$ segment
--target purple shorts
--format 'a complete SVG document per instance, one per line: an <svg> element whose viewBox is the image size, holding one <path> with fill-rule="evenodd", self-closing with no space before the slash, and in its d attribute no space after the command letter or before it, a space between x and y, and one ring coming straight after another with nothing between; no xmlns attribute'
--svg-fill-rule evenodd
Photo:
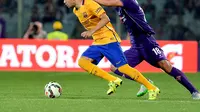
<svg viewBox="0 0 200 112"><path fill-rule="evenodd" d="M128 63L131 67L135 67L136 66L142 62L144 60L150 64L155 67L160 68L157 63L162 60L166 60L166 58L163 52L163 51L157 43L154 37L152 36L148 36L150 37L146 36L146 37L142 36L138 38L137 38L131 48L127 50L124 52L125 56L127 59Z"/></svg>

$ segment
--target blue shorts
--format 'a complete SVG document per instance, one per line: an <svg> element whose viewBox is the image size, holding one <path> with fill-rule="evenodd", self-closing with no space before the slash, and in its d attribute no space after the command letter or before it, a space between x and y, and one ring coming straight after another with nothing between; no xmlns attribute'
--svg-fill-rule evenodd
<svg viewBox="0 0 200 112"><path fill-rule="evenodd" d="M124 55L120 45L118 42L113 42L115 43L111 43L103 45L92 45L81 55L89 58L94 59L93 64L97 65L101 60L104 56L109 60L112 64L113 65L118 68L119 67L123 65L127 64L127 61Z"/></svg>

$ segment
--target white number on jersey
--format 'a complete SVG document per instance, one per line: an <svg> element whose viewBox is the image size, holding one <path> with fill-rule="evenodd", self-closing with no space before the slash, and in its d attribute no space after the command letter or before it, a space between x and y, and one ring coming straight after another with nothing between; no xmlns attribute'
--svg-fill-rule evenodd
<svg viewBox="0 0 200 112"><path fill-rule="evenodd" d="M156 47L152 49L153 52L157 55L158 55L162 53L158 47Z"/></svg>

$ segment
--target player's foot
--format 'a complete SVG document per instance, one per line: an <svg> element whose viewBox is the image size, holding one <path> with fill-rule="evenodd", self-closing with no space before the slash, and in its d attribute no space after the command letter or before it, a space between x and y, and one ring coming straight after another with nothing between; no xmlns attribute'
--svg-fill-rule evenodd
<svg viewBox="0 0 200 112"><path fill-rule="evenodd" d="M154 90L148 90L149 96L149 100L156 100L157 96L160 94L160 90L157 88Z"/></svg>
<svg viewBox="0 0 200 112"><path fill-rule="evenodd" d="M107 95L111 95L112 93L116 92L116 88L122 84L122 80L119 78L118 78L114 81L110 81L108 85L109 87L108 92L107 90Z"/></svg>
<svg viewBox="0 0 200 112"><path fill-rule="evenodd" d="M200 93L199 92L195 92L193 93L192 94L192 98L195 100L200 100Z"/></svg>
<svg viewBox="0 0 200 112"><path fill-rule="evenodd" d="M143 85L141 85L139 90L136 95L138 96L136 97L140 97L145 95L148 91L148 89ZM151 80L149 79L148 79L148 81L153 84L155 83Z"/></svg>

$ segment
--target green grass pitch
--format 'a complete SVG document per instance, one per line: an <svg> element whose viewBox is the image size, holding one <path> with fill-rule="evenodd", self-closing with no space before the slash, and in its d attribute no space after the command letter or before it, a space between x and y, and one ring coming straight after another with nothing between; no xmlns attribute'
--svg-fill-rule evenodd
<svg viewBox="0 0 200 112"><path fill-rule="evenodd" d="M123 85L118 88L116 93L110 96L105 95L108 88L107 83L105 80L90 75L86 73L61 73L33 72L0 72L0 112L199 112L200 101L195 101L191 99L191 96L188 91L184 88L172 78L167 75L163 73L155 73L153 74L145 73L145 77L152 79L155 83L161 90L161 93L158 100L154 101L147 101L147 94L143 97L139 98L136 97L136 93L140 85L130 80L124 79ZM44 85L50 81L56 81L61 84L63 89L63 93L60 98L54 99L50 99L44 96ZM197 88L200 89L200 73L195 74L187 74L188 77Z"/></svg>

